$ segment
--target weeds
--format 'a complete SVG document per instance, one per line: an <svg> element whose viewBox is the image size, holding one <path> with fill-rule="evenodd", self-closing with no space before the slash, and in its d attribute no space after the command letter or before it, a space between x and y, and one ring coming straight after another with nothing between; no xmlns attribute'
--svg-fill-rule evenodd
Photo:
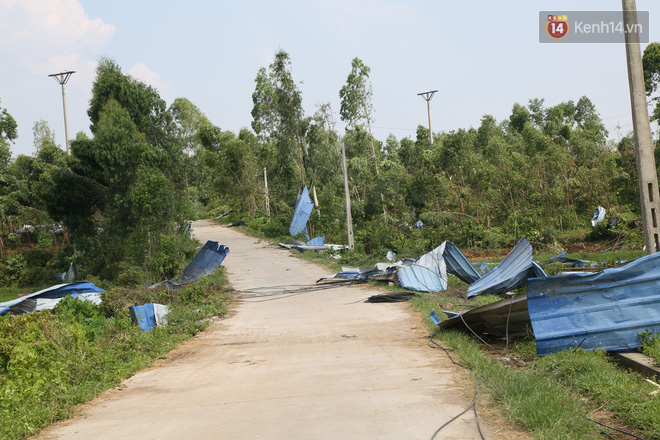
<svg viewBox="0 0 660 440"><path fill-rule="evenodd" d="M103 305L94 305L68 296L51 311L43 311L25 315L0 317L0 420L0 439L20 439L32 434L56 420L69 416L77 403L82 403L148 365L178 344L206 328L205 318L227 312L224 303L227 298L222 270L218 270L213 274L175 291L162 290L130 289L123 287L113 287L105 294ZM130 322L128 307L146 302L160 302L169 305L168 326L144 332Z"/></svg>

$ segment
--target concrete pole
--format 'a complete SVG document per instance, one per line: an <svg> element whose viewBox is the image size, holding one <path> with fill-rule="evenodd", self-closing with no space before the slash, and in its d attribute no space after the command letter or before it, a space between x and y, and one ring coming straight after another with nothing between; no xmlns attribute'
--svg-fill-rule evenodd
<svg viewBox="0 0 660 440"><path fill-rule="evenodd" d="M637 14L635 0L622 0L624 29L636 29L631 33L625 33L625 44L629 81L635 143L636 165L639 182L639 188L643 227L647 255L660 250L660 228L658 224L658 215L660 215L660 200L655 161L653 152L649 118L646 97L641 53L637 23Z"/></svg>
<svg viewBox="0 0 660 440"><path fill-rule="evenodd" d="M65 131L65 135L66 147L67 155L70 155L70 150L68 128L68 124L66 104L65 85L68 81L71 76L76 71L68 71L49 75L47 76L52 77L61 85L62 93L63 107L64 115Z"/></svg>
<svg viewBox="0 0 660 440"><path fill-rule="evenodd" d="M430 105L430 101L438 90L434 90L426 92L418 93L418 95L422 97L427 103L428 119L429 123L430 143L433 144L433 133L431 124Z"/></svg>
<svg viewBox="0 0 660 440"><path fill-rule="evenodd" d="M268 222L272 221L271 220L270 215L270 208L269 195L267 177L267 170L268 169L264 168L264 187L265 197L266 207Z"/></svg>
<svg viewBox="0 0 660 440"><path fill-rule="evenodd" d="M69 137L68 126L67 111L66 106L65 83L61 83L62 92L63 108L64 115L65 131L65 135L66 147L67 155L71 155L70 150Z"/></svg>
<svg viewBox="0 0 660 440"><path fill-rule="evenodd" d="M342 167L344 178L345 195L346 207L347 229L348 237L348 243L349 249L353 249L355 245L354 243L353 228L351 211L350 196L348 181L345 148L343 141L341 142L342 158Z"/></svg>
<svg viewBox="0 0 660 440"><path fill-rule="evenodd" d="M433 134L431 121L430 108L430 100L426 100L427 104L428 117L429 127L430 139L430 143L433 144Z"/></svg>

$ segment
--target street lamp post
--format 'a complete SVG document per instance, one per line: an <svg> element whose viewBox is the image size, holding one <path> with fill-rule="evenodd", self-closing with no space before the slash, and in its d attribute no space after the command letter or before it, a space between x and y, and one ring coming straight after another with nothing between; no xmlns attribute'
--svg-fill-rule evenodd
<svg viewBox="0 0 660 440"><path fill-rule="evenodd" d="M70 155L70 150L68 128L67 113L66 106L65 89L65 85L68 81L70 77L76 71L66 71L61 73L51 74L47 76L52 77L61 85L62 92L63 106L65 129L65 133L66 147L67 155Z"/></svg>
<svg viewBox="0 0 660 440"><path fill-rule="evenodd" d="M431 124L430 105L430 101L434 95L438 90L434 90L417 94L420 96L427 102L428 117L429 125L430 141L432 145L433 143L433 133Z"/></svg>

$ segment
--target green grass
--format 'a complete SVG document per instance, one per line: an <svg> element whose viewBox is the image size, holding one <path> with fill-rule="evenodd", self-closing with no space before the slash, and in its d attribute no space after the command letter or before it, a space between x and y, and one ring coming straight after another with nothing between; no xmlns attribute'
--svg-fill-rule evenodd
<svg viewBox="0 0 660 440"><path fill-rule="evenodd" d="M26 315L0 317L0 425L0 439L21 439L33 434L53 422L70 416L77 404L84 402L148 365L181 342L190 338L209 325L205 319L226 312L225 302L228 297L223 272L220 268L211 275L175 291L136 289L121 287L110 287L104 295L102 305L98 306L68 297L52 311L47 310ZM151 302L169 305L168 326L144 332L131 323L128 313L129 306Z"/></svg>
<svg viewBox="0 0 660 440"><path fill-rule="evenodd" d="M439 331L428 317L432 310L439 311L436 303L444 301L441 296L426 294L412 300L412 304L422 315L428 326L445 345L454 350L456 360L472 368L474 378L482 382L483 392L502 409L502 413L516 424L530 431L535 438L547 439L562 438L568 439L601 438L599 432L606 429L599 427L586 418L603 419L602 412L606 412L605 424L623 424L645 438L660 438L660 397L652 394L656 387L645 381L637 374L623 370L611 363L604 352L568 352L537 358L535 342L532 337L511 340L508 357L512 356L522 360L524 364L504 364L497 361L497 356L490 354L472 336L456 331Z"/></svg>
<svg viewBox="0 0 660 440"><path fill-rule="evenodd" d="M0 302L4 302L16 299L19 297L19 294L32 293L36 292L42 289L41 287L6 287L1 289L0 290Z"/></svg>

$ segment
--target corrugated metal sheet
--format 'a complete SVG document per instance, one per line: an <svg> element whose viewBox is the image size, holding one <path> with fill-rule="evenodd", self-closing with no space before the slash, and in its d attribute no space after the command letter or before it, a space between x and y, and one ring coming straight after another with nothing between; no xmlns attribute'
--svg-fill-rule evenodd
<svg viewBox="0 0 660 440"><path fill-rule="evenodd" d="M466 283L471 284L478 280L480 276L473 266L456 245L451 242L446 241L443 256L446 262L447 272L453 274Z"/></svg>
<svg viewBox="0 0 660 440"><path fill-rule="evenodd" d="M434 292L438 292L446 289L446 280L443 280L440 274L437 266L432 268L422 266L415 264L411 265L398 268L397 274L400 284L405 288L417 291Z"/></svg>
<svg viewBox="0 0 660 440"><path fill-rule="evenodd" d="M148 332L152 330L154 326L163 326L167 324L167 316L169 313L169 308L165 305L153 303L149 303L139 306L132 306L130 309L131 318L134 323L140 326L142 330Z"/></svg>
<svg viewBox="0 0 660 440"><path fill-rule="evenodd" d="M229 252L229 248L224 245L219 245L218 242L208 240L184 270L181 278L181 282L191 282L211 273L219 266Z"/></svg>
<svg viewBox="0 0 660 440"><path fill-rule="evenodd" d="M656 253L641 258L620 268L606 269L596 273L578 273L528 280L527 291L529 312L537 342L537 352L539 356L571 349L577 346L587 350L604 349L613 351L631 349L639 346L637 334L645 330L660 333L660 253Z"/></svg>
<svg viewBox="0 0 660 440"><path fill-rule="evenodd" d="M296 205L289 231L292 236L295 236L302 232L306 231L306 224L310 216L314 206L309 196L308 188L305 185L300 191L297 198Z"/></svg>
<svg viewBox="0 0 660 440"><path fill-rule="evenodd" d="M324 237L322 236L318 237L316 237L310 240L306 243L306 245L313 246L322 246L325 244L324 241Z"/></svg>
<svg viewBox="0 0 660 440"><path fill-rule="evenodd" d="M55 285L34 293L8 302L0 303L0 315L7 314L22 314L40 310L53 308L57 302L66 296L70 295L95 302L100 303L100 297L90 296L90 294L99 294L106 291L87 281L79 281L72 283Z"/></svg>
<svg viewBox="0 0 660 440"><path fill-rule="evenodd" d="M444 311L445 314L449 315L449 319L443 321L438 325L442 328L454 328L469 331L468 327L474 331L480 333L486 333L497 336L506 336L508 327L508 336L524 336L531 332L531 323L527 305L527 299L525 295L520 295L513 298L506 299L471 310L460 314Z"/></svg>
<svg viewBox="0 0 660 440"><path fill-rule="evenodd" d="M520 287L525 280L530 276L529 269L533 267L532 254L532 247L525 238L521 238L512 251L505 258L501 263L470 286L467 293L468 298L481 294L500 294Z"/></svg>

